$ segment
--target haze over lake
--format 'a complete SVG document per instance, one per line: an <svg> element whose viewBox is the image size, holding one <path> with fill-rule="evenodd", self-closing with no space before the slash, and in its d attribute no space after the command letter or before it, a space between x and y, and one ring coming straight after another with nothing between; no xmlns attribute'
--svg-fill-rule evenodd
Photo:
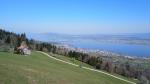
<svg viewBox="0 0 150 84"><path fill-rule="evenodd" d="M64 45L68 45L75 48L89 49L92 50L100 50L112 52L117 53L123 55L135 56L142 57L150 57L150 41L149 34L142 34L142 37L141 34L134 34L128 35L130 34L122 35L68 35L60 34L50 33L46 33L44 34L28 34L28 37L43 41L52 42L60 43Z"/></svg>

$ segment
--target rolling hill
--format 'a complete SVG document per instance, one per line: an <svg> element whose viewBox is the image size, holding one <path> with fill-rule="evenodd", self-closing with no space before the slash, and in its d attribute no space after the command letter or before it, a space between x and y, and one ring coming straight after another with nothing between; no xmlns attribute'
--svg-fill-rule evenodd
<svg viewBox="0 0 150 84"><path fill-rule="evenodd" d="M51 59L43 54L37 52L33 52L30 56L24 56L6 52L0 52L0 84L128 84L130 83L120 80L119 80L110 76L108 76L104 74L88 70L79 67L75 67L61 62L53 59ZM65 58L60 58L65 60L69 60Z"/></svg>

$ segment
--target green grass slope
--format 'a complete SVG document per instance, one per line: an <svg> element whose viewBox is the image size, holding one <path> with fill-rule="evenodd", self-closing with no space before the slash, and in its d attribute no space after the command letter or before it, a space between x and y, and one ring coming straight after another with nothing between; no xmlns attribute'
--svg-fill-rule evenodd
<svg viewBox="0 0 150 84"><path fill-rule="evenodd" d="M99 73L87 70L77 67L76 67L66 64L63 63L50 58L40 53L34 52L29 56L23 56L5 52L0 52L0 84L129 84L129 83L122 81L106 75Z"/></svg>

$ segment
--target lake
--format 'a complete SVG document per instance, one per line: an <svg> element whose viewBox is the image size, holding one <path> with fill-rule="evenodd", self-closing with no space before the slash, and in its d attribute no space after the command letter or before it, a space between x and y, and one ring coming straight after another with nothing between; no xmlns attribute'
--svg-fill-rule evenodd
<svg viewBox="0 0 150 84"><path fill-rule="evenodd" d="M30 38L34 38L34 39L48 42L52 42L63 43L68 44L74 47L80 48L91 49L96 49L110 51L112 52L121 54L126 55L133 56L146 57L150 57L150 45L138 44L132 44L122 43L118 43L108 42L104 40L105 41L101 42L96 40L90 39L94 37L90 36L86 37L89 39L82 38L81 36L77 37L74 37L66 35L51 34L47 33L49 34L28 34L29 39ZM131 40L134 39L149 39L150 41L150 34L147 35L143 34L145 35L141 34L143 35L139 34L141 35L137 35L129 36L131 35L120 36L120 35L116 37L109 36L108 35L109 39L118 38L116 39L120 38L123 39L121 38L126 38ZM105 38L101 38L99 39L103 39ZM104 36L102 35L101 35L102 37Z"/></svg>
<svg viewBox="0 0 150 84"><path fill-rule="evenodd" d="M107 43L101 42L99 42L94 40L84 39L85 40L81 39L75 39L77 40L68 41L68 44L72 45L74 47L86 49L96 49L109 51L121 54L133 56L144 57L150 57L150 45L146 45L132 44L115 43L111 43L105 42Z"/></svg>

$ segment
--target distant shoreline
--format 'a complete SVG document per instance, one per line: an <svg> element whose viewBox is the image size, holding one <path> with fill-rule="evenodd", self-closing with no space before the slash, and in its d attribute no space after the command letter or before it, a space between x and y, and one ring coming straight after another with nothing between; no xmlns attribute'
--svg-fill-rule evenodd
<svg viewBox="0 0 150 84"><path fill-rule="evenodd" d="M113 56L117 56L115 57L122 56L126 58L133 59L139 58L146 59L150 59L150 57L139 56L135 56L127 55L115 52L105 50L95 49L89 49L79 48L72 46L68 44L57 43L56 45L59 46L66 48L70 50L74 50L79 52L90 53L96 53L101 55L102 56L109 56L107 57L111 56L109 57Z"/></svg>

